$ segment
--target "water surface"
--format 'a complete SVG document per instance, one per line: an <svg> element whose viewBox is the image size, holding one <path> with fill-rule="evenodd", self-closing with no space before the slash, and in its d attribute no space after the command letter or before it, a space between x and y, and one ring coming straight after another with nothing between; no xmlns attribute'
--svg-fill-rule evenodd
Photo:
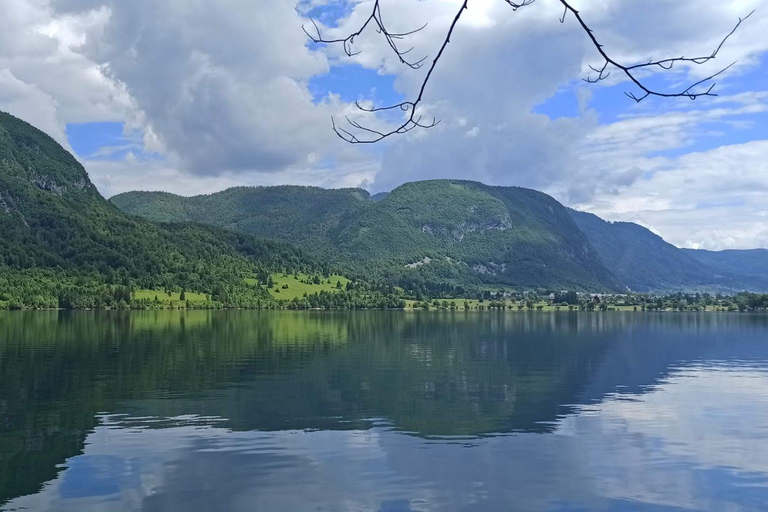
<svg viewBox="0 0 768 512"><path fill-rule="evenodd" d="M3 510L290 511L655 511L762 511L768 508L768 315L707 314L484 312L161 312L29 312L0 314L0 506Z"/></svg>

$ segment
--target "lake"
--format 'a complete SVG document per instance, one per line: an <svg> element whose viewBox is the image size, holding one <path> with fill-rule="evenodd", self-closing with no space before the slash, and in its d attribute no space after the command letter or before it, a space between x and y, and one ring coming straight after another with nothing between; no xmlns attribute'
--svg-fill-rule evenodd
<svg viewBox="0 0 768 512"><path fill-rule="evenodd" d="M768 506L768 316L730 313L342 312L159 311L155 312L9 312L0 314L0 506L1 510L60 511L140 510L145 511L498 511L605 512L764 511Z"/></svg>

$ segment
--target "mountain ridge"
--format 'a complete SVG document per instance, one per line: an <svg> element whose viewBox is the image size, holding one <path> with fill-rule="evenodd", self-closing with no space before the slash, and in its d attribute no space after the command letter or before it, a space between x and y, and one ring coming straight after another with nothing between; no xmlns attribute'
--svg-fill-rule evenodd
<svg viewBox="0 0 768 512"><path fill-rule="evenodd" d="M635 291L668 291L701 289L725 291L739 291L753 287L759 290L768 289L768 277L757 272L753 275L738 273L738 265L716 267L701 259L699 251L677 248L646 228L635 223L606 221L591 213L570 210L573 217L579 227L588 237L604 262L629 288Z"/></svg>
<svg viewBox="0 0 768 512"><path fill-rule="evenodd" d="M263 236L273 236L323 254L334 262L407 288L417 287L422 283L439 283L443 286L503 285L533 288L552 287L614 291L622 288L614 277L595 256L588 240L576 227L565 207L546 194L518 187L495 187L464 180L430 180L405 184L384 195L373 198L359 189L319 189L315 187L249 188L240 187L212 194L188 198L139 192L120 194L110 200L127 213L142 215L152 220L166 219L169 211L195 212L185 219Z"/></svg>
<svg viewBox="0 0 768 512"><path fill-rule="evenodd" d="M545 193L520 187L499 187L466 180L431 180L406 183L389 192L372 195L360 188L329 189L297 186L239 187L201 196L185 197L163 192L129 192L104 200L78 161L48 135L9 114L0 112L0 283L0 306L8 307L8 289L36 307L116 305L119 297L131 301L119 287L131 290L136 286L151 290L188 290L201 293L220 304L253 305L255 300L274 303L266 289L253 283L256 273L266 281L270 271L335 268L380 288L400 287L419 296L456 296L496 288L567 290L596 292L700 290L735 291L768 289L768 250L711 252L679 249L637 224L607 222L594 215L569 209Z"/></svg>
<svg viewBox="0 0 768 512"><path fill-rule="evenodd" d="M385 259L389 268L382 274L398 283L412 286L426 280L463 284L506 285L521 287L571 287L584 290L678 291L683 290L733 291L768 289L768 271L746 275L731 268L709 262L706 256L675 247L642 226L633 223L604 221L593 214L567 209L545 193L520 187L499 187L466 180L426 180L403 184L391 191L372 195L361 189L328 189L294 186L272 187L238 187L217 193L187 197L167 193L128 192L109 199L126 212L156 220L171 217L282 239L341 261L344 256L355 261L363 273L376 273ZM286 222L286 204L299 204L300 222ZM157 198L163 198L189 216L176 217ZM232 194L240 196L237 207L227 200ZM382 259L370 258L371 253L386 253ZM269 207L260 212L265 198ZM296 236L309 231L312 235ZM329 218L324 212L334 212ZM735 257L745 254L737 251Z"/></svg>

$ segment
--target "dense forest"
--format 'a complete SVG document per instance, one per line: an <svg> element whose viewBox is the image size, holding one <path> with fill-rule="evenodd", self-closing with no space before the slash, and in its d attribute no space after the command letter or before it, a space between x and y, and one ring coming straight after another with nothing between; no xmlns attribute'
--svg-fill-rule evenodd
<svg viewBox="0 0 768 512"><path fill-rule="evenodd" d="M0 112L0 287L0 308L108 308L151 307L154 301L134 298L134 290L154 290L161 296L167 292L204 294L205 300L197 307L247 307L270 308L281 306L257 278L278 271L316 270L327 274L329 269L286 243L196 224L158 224L124 214L100 195L77 160L47 135L10 115ZM346 303L354 303L360 294Z"/></svg>
<svg viewBox="0 0 768 512"><path fill-rule="evenodd" d="M126 212L159 221L192 221L245 233L280 238L324 257L347 272L411 291L419 297L474 296L479 291L501 285L518 289L569 289L581 291L673 292L691 290L731 293L768 290L768 250L710 252L679 249L640 225L624 222L607 222L594 215L570 210L541 192L514 187L493 187L467 181L435 180L405 184L388 193L372 196L360 189L329 190L313 187L240 187L209 195L186 198L168 193L132 192L113 197L111 201Z"/></svg>
<svg viewBox="0 0 768 512"><path fill-rule="evenodd" d="M701 250L679 249L644 227L634 223L624 222L607 222L593 214L571 210L571 214L577 225L586 235L604 263L629 289L637 292L692 290L726 291L755 290L763 291L768 290L768 250L710 252Z"/></svg>
<svg viewBox="0 0 768 512"><path fill-rule="evenodd" d="M241 187L210 195L187 198L164 193L131 192L114 197L110 200L124 211L157 221L193 221L246 233L280 238L322 256L351 275L363 276L425 295L449 293L457 294L480 287L502 285L524 288L550 287L608 291L621 289L621 284L596 256L585 235L577 228L568 211L551 197L536 191L515 187L491 187L468 181L435 180L406 184L374 200L365 191L357 189L327 190L311 187Z"/></svg>

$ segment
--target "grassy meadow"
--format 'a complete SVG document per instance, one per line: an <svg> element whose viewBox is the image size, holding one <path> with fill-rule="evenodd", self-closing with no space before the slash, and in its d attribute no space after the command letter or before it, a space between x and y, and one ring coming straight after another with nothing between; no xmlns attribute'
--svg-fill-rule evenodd
<svg viewBox="0 0 768 512"><path fill-rule="evenodd" d="M290 300L303 297L305 293L309 295L314 293L318 293L322 291L333 292L340 291L337 287L337 283L341 283L341 289L344 289L349 281L346 277L334 274L327 278L320 276L320 284L314 284L312 275L300 273L296 274L287 274L277 273L271 275L274 286L269 289L269 293L276 299L283 300Z"/></svg>

